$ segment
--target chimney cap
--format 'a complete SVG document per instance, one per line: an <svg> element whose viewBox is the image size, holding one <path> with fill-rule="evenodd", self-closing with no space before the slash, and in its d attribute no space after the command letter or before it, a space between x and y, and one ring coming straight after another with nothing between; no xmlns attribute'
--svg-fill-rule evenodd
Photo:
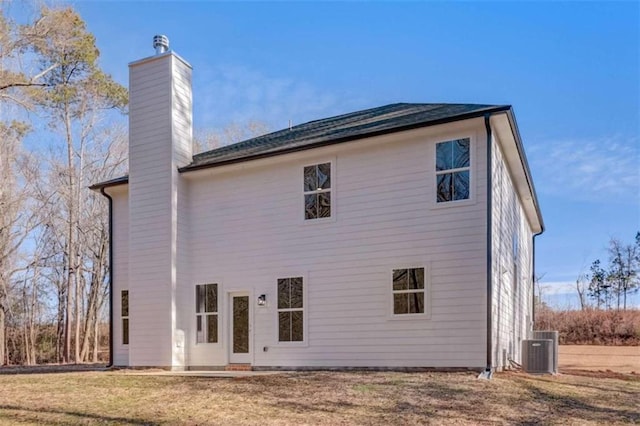
<svg viewBox="0 0 640 426"><path fill-rule="evenodd" d="M163 35L155 35L153 38L153 46L156 50L156 54L161 54L167 52L169 49L169 40L167 36Z"/></svg>

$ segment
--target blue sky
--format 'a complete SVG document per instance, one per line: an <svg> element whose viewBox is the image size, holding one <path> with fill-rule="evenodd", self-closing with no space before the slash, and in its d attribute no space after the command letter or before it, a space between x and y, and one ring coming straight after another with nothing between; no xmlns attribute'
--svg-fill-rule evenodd
<svg viewBox="0 0 640 426"><path fill-rule="evenodd" d="M597 258L605 259L607 242L613 236L630 242L640 228L640 4L636 2L481 2L473 3L391 2L219 3L199 2L72 2L97 38L103 68L126 86L128 62L153 54L151 43L153 34L167 34L174 50L194 66L194 122L197 131L252 119L266 122L274 129L332 115L395 102L457 102L513 105L532 171L547 230L537 241L537 270L556 304L572 304L567 286Z"/></svg>

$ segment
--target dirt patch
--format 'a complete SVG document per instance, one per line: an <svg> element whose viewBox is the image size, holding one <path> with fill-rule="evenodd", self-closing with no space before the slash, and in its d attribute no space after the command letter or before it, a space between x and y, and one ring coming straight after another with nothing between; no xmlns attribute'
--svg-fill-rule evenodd
<svg viewBox="0 0 640 426"><path fill-rule="evenodd" d="M640 373L640 346L606 346L584 345L560 345L559 350L559 371L578 370L595 371L621 373Z"/></svg>

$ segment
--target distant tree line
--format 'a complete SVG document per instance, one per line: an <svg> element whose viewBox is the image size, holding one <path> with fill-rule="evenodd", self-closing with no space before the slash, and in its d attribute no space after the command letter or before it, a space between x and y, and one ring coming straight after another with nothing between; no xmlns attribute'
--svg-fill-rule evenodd
<svg viewBox="0 0 640 426"><path fill-rule="evenodd" d="M603 263L599 258L592 262L589 273L576 279L576 289L578 293L582 309L589 307L595 307L599 309L607 309L626 310L629 296L636 293L640 288L640 232L637 232L634 241L629 244L613 237L609 242L608 255L608 263Z"/></svg>

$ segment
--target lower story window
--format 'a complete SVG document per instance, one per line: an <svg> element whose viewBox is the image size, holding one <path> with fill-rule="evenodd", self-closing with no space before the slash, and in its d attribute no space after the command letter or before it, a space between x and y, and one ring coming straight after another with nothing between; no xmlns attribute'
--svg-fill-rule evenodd
<svg viewBox="0 0 640 426"><path fill-rule="evenodd" d="M196 343L218 343L218 284L206 284L204 285L196 285Z"/></svg>
<svg viewBox="0 0 640 426"><path fill-rule="evenodd" d="M121 293L121 306L122 328L122 345L129 345L129 297L128 290L123 290Z"/></svg>
<svg viewBox="0 0 640 426"><path fill-rule="evenodd" d="M300 342L304 340L304 323L303 300L303 277L288 278L278 279L278 318L279 342Z"/></svg>
<svg viewBox="0 0 640 426"><path fill-rule="evenodd" d="M392 290L393 296L393 311L394 315L420 314L425 314L425 277L424 268L409 268L407 269L393 269L393 276Z"/></svg>

